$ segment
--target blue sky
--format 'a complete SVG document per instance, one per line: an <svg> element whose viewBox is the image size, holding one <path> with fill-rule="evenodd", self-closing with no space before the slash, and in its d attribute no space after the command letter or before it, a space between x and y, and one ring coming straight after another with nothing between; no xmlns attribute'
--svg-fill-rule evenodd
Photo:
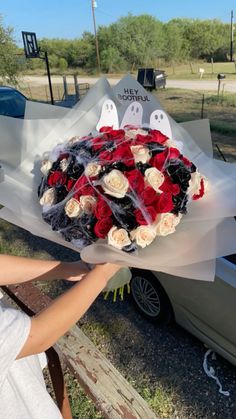
<svg viewBox="0 0 236 419"><path fill-rule="evenodd" d="M2 16L5 25L14 27L15 31L15 38L18 44L22 44L21 37L21 31L29 31L36 32L38 39L45 37L52 38L72 38L80 37L85 30L93 32L93 25L91 9L91 0L42 0L38 1L28 0L8 0L1 3L0 13ZM97 26L102 25L107 25L115 21L120 17L126 15L130 12L134 15L138 15L144 13L151 14L163 22L167 22L173 18L180 18L219 19L230 24L230 16L233 9L236 21L236 5L235 1L231 0L218 1L214 0L166 0L162 1L154 0L97 0L97 7L95 11Z"/></svg>

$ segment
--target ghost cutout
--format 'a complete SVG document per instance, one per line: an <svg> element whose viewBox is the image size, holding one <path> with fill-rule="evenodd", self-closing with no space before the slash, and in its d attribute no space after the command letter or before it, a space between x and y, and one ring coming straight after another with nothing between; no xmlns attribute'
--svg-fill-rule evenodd
<svg viewBox="0 0 236 419"><path fill-rule="evenodd" d="M109 99L104 102L102 108L101 115L98 123L96 127L97 131L99 131L101 127L107 126L112 127L114 128L112 129L118 129L119 127L119 123L118 114L115 103L111 100Z"/></svg>
<svg viewBox="0 0 236 419"><path fill-rule="evenodd" d="M173 138L172 132L169 120L167 115L164 111L160 110L156 110L154 111L153 111L150 117L150 128L152 129L159 130L162 134L166 135L169 139L171 139L173 143L175 143L177 148L182 152L183 150L183 143L174 139Z"/></svg>
<svg viewBox="0 0 236 419"><path fill-rule="evenodd" d="M157 110L153 111L150 117L150 128L153 129L161 131L161 132L169 138L172 139L172 132L168 117L167 116L165 112L161 110Z"/></svg>
<svg viewBox="0 0 236 419"><path fill-rule="evenodd" d="M121 128L123 128L127 125L139 126L141 127L142 125L143 109L140 103L136 102L132 102L127 108L122 121L121 124Z"/></svg>

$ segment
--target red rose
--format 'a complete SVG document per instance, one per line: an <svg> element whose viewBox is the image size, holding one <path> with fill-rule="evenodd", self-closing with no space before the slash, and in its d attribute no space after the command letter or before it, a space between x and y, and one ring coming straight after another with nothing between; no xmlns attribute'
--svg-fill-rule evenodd
<svg viewBox="0 0 236 419"><path fill-rule="evenodd" d="M104 146L105 142L103 138L104 137L97 137L91 140L92 144L93 147L95 151L98 151Z"/></svg>
<svg viewBox="0 0 236 419"><path fill-rule="evenodd" d="M95 193L94 189L90 184L88 181L87 177L83 175L77 180L74 186L74 191L77 198L78 198L82 195L94 195Z"/></svg>
<svg viewBox="0 0 236 419"><path fill-rule="evenodd" d="M174 206L172 199L172 194L163 192L163 193L159 195L157 202L155 206L157 213L165 213L170 212L173 210Z"/></svg>
<svg viewBox="0 0 236 419"><path fill-rule="evenodd" d="M64 172L56 171L52 173L51 173L48 178L47 182L49 186L53 187L54 186L61 186L66 184L67 182L67 176Z"/></svg>
<svg viewBox="0 0 236 419"><path fill-rule="evenodd" d="M67 190L69 191L73 188L75 184L75 180L69 178L67 182Z"/></svg>
<svg viewBox="0 0 236 419"><path fill-rule="evenodd" d="M69 153L62 153L61 155L60 153L59 160L67 159L69 157Z"/></svg>
<svg viewBox="0 0 236 419"><path fill-rule="evenodd" d="M95 235L99 238L104 239L106 238L109 231L112 227L113 226L113 222L111 217L106 217L108 218L103 218L98 220L95 225L94 227L94 231Z"/></svg>
<svg viewBox="0 0 236 419"><path fill-rule="evenodd" d="M200 184L200 189L198 194L194 194L192 198L193 200L197 200L203 197L205 193L205 188L204 181L205 180L201 179Z"/></svg>
<svg viewBox="0 0 236 419"><path fill-rule="evenodd" d="M112 162L114 160L113 157L113 153L109 151L104 150L104 152L103 150L100 154L99 152L99 160L101 164L105 161L105 162L107 161Z"/></svg>
<svg viewBox="0 0 236 419"><path fill-rule="evenodd" d="M161 132L157 130L151 130L149 134L150 135L152 139L150 140L153 142L157 142L161 144L164 144L168 139L168 137Z"/></svg>
<svg viewBox="0 0 236 419"><path fill-rule="evenodd" d="M105 133L109 132L113 130L113 127L109 126L103 126L105 127L101 127L99 131L103 133L104 132Z"/></svg>
<svg viewBox="0 0 236 419"><path fill-rule="evenodd" d="M144 207L143 212L139 209L136 209L134 212L135 218L139 225L147 225L152 223L155 221L157 214L157 213L154 207L150 206L146 207Z"/></svg>
<svg viewBox="0 0 236 419"><path fill-rule="evenodd" d="M178 159L180 156L180 152L177 148L171 147L168 150L168 158L171 159Z"/></svg>
<svg viewBox="0 0 236 419"><path fill-rule="evenodd" d="M131 167L135 165L134 157L129 146L125 144L123 145L121 145L116 148L113 154L113 161L123 162L126 166Z"/></svg>
<svg viewBox="0 0 236 419"><path fill-rule="evenodd" d="M185 156L182 156L181 159L185 166L190 167L192 166L191 160L190 162Z"/></svg>
<svg viewBox="0 0 236 419"><path fill-rule="evenodd" d="M138 195L142 194L141 193L144 189L144 178L140 171L137 169L135 169L128 172L125 172L125 176L126 176L129 182L131 189Z"/></svg>
<svg viewBox="0 0 236 419"><path fill-rule="evenodd" d="M156 192L152 187L148 186L147 186L141 194L141 197L145 205L147 206L154 203L157 200L158 196Z"/></svg>
<svg viewBox="0 0 236 419"><path fill-rule="evenodd" d="M99 197L95 208L94 213L97 219L106 218L112 215L112 211L111 209L105 200L101 197Z"/></svg>
<svg viewBox="0 0 236 419"><path fill-rule="evenodd" d="M162 171L164 167L168 157L168 149L166 149L166 150L162 152L157 154L153 157L151 159L149 163L154 167L161 171Z"/></svg>
<svg viewBox="0 0 236 419"><path fill-rule="evenodd" d="M109 131L108 136L110 140L120 140L124 138L125 133L123 129L118 129L120 130L113 130Z"/></svg>
<svg viewBox="0 0 236 419"><path fill-rule="evenodd" d="M167 176L166 175L165 180L159 188L162 191L167 193L169 192L174 196L179 194L180 190L180 186L178 184L174 184L169 176Z"/></svg>
<svg viewBox="0 0 236 419"><path fill-rule="evenodd" d="M137 134L137 135L134 141L133 140L133 145L143 145L149 142L151 142L151 137L152 136L148 135Z"/></svg>

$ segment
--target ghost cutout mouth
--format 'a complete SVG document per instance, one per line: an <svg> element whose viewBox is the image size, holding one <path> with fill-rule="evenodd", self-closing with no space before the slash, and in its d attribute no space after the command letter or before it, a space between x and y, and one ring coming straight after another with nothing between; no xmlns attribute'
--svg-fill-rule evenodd
<svg viewBox="0 0 236 419"><path fill-rule="evenodd" d="M119 127L119 122L117 109L115 104L112 100L108 99L110 100L106 100L103 104L100 118L96 128L98 131L104 126L109 126L114 128L112 129L118 129Z"/></svg>

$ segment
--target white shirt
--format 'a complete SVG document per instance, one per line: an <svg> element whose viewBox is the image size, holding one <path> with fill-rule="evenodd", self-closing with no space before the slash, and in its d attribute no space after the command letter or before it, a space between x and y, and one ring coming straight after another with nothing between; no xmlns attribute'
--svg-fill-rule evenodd
<svg viewBox="0 0 236 419"><path fill-rule="evenodd" d="M19 354L27 339L29 334L31 323L30 317L20 311L7 307L0 299L0 419L62 419L61 413L47 391L42 372L39 357L38 355L30 356L16 360L18 354Z"/></svg>

